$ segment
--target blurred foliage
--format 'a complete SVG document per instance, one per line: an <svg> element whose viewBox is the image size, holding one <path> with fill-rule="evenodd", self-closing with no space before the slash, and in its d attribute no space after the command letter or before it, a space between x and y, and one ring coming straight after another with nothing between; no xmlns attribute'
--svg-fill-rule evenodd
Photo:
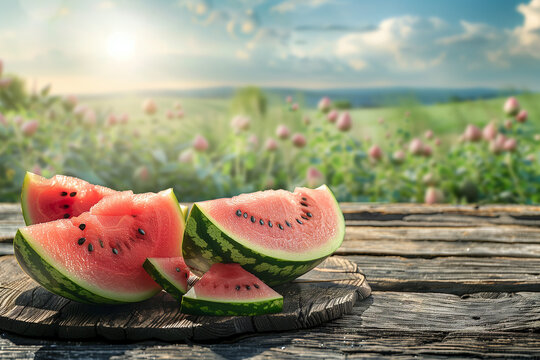
<svg viewBox="0 0 540 360"><path fill-rule="evenodd" d="M339 110L347 110L352 108L352 105L350 101L346 100L335 100L334 103L333 102L335 108Z"/></svg>
<svg viewBox="0 0 540 360"><path fill-rule="evenodd" d="M265 94L260 88L251 86L242 88L236 91L231 103L231 107L232 113L237 114L246 114L254 116L264 116L267 111L267 99Z"/></svg>

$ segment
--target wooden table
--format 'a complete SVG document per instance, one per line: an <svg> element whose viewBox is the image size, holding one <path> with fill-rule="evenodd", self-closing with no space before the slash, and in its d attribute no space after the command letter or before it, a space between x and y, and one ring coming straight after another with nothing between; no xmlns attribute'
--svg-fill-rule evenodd
<svg viewBox="0 0 540 360"><path fill-rule="evenodd" d="M345 242L334 256L342 256L358 264L364 271L373 290L372 296L356 306L350 315L313 329L237 337L216 343L183 343L175 344L153 341L123 344L98 341L86 342L73 342L26 338L7 333L0 335L0 359L41 358L196 358L293 358L301 355L312 358L343 358L392 356L402 358L420 355L432 357L540 357L540 207L520 206L459 206L381 205L342 203L347 223ZM0 256L12 256L11 240L17 228L24 224L17 204L0 204Z"/></svg>

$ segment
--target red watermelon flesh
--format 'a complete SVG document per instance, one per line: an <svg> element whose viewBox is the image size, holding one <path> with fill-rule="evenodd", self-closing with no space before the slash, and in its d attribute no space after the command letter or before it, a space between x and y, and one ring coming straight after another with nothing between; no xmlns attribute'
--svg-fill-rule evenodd
<svg viewBox="0 0 540 360"><path fill-rule="evenodd" d="M48 289L62 296L85 302L127 302L144 300L159 291L159 287L146 272L142 266L147 257L181 256L181 245L184 226L184 217L172 190L166 190L156 194L152 193L134 195L130 192L120 192L105 198L86 212L77 217L29 226L19 230L14 243L17 257L23 268L35 279ZM47 281L47 270L40 269L40 263L51 266L77 286L56 286L54 281Z"/></svg>
<svg viewBox="0 0 540 360"><path fill-rule="evenodd" d="M27 171L24 181L21 196L21 202L25 221L27 225L40 223L77 216L87 211L104 197L116 193L114 190L104 187L91 184L83 180L69 176L57 175L50 179L45 178Z"/></svg>
<svg viewBox="0 0 540 360"><path fill-rule="evenodd" d="M169 257L165 258L148 258L143 265L143 266L146 271L164 290L177 298L177 299L181 300L182 296L188 291L188 280L191 274L182 257Z"/></svg>
<svg viewBox="0 0 540 360"><path fill-rule="evenodd" d="M310 258L311 254L318 254L333 251L336 245L334 240L338 238L342 239L343 228L341 212L332 193L324 186L316 189L302 188L296 188L293 193L283 190L271 190L240 195L235 197L207 201L196 204L227 234L234 234L234 238L250 248L266 253L279 254L294 259L300 254L302 258Z"/></svg>

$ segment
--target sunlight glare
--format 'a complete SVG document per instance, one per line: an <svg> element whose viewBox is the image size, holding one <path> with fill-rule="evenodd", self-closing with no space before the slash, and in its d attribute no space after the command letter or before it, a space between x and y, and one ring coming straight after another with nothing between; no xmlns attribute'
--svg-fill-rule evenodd
<svg viewBox="0 0 540 360"><path fill-rule="evenodd" d="M132 58L135 50L135 39L133 35L129 33L123 32L116 32L108 36L107 42L107 52L110 57L118 61L124 61L128 60Z"/></svg>

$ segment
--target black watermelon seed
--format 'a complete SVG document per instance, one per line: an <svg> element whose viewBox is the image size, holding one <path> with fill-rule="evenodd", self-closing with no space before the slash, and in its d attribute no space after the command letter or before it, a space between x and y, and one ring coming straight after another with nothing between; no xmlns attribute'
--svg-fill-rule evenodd
<svg viewBox="0 0 540 360"><path fill-rule="evenodd" d="M307 198L306 197L302 197L303 202L304 201L307 201Z"/></svg>
<svg viewBox="0 0 540 360"><path fill-rule="evenodd" d="M246 289L249 290L252 288L248 285L245 285Z"/></svg>
<svg viewBox="0 0 540 360"><path fill-rule="evenodd" d="M68 193L64 191L59 194L62 196L67 196L68 194Z"/></svg>
<svg viewBox="0 0 540 360"><path fill-rule="evenodd" d="M103 249L104 248L104 244L102 240L100 238L99 241L100 245Z"/></svg>
<svg viewBox="0 0 540 360"><path fill-rule="evenodd" d="M188 273L185 273L184 275L187 280L188 277Z"/></svg>
<svg viewBox="0 0 540 360"><path fill-rule="evenodd" d="M70 195L70 197L72 197L76 196L76 192L71 192Z"/></svg>
<svg viewBox="0 0 540 360"><path fill-rule="evenodd" d="M235 287L237 291L238 291L242 288L238 285L235 286L237 287Z"/></svg>
<svg viewBox="0 0 540 360"><path fill-rule="evenodd" d="M305 202L301 202L300 204L305 207L309 207L308 206Z"/></svg>
<svg viewBox="0 0 540 360"><path fill-rule="evenodd" d="M236 214L238 217L242 216L242 214L241 210L237 210L236 213Z"/></svg>
<svg viewBox="0 0 540 360"><path fill-rule="evenodd" d="M254 223L255 223L255 219L254 216L251 216L251 222Z"/></svg>
<svg viewBox="0 0 540 360"><path fill-rule="evenodd" d="M145 231L143 229L139 228L138 231L141 235L145 235Z"/></svg>
<svg viewBox="0 0 540 360"><path fill-rule="evenodd" d="M176 272L180 272L180 268L178 266L176 269Z"/></svg>
<svg viewBox="0 0 540 360"><path fill-rule="evenodd" d="M304 216L301 216L301 218L303 218L304 220L308 220L310 219Z"/></svg>
<svg viewBox="0 0 540 360"><path fill-rule="evenodd" d="M243 217L247 219L248 215L246 211L243 215Z"/></svg>
<svg viewBox="0 0 540 360"><path fill-rule="evenodd" d="M308 212L305 214L309 217L310 217L314 216L309 212Z"/></svg>
<svg viewBox="0 0 540 360"><path fill-rule="evenodd" d="M92 244L90 243L88 246L88 251L91 252L95 249L94 248Z"/></svg>
<svg viewBox="0 0 540 360"><path fill-rule="evenodd" d="M282 230L284 230L283 226L282 225L278 223L278 227Z"/></svg>
<svg viewBox="0 0 540 360"><path fill-rule="evenodd" d="M295 220L300 224L304 224L300 221L302 220L297 219Z"/></svg>
<svg viewBox="0 0 540 360"><path fill-rule="evenodd" d="M259 289L259 285L255 283L254 286L255 288Z"/></svg>
<svg viewBox="0 0 540 360"><path fill-rule="evenodd" d="M273 225L271 221L268 221L268 225L269 227L273 227Z"/></svg>
<svg viewBox="0 0 540 360"><path fill-rule="evenodd" d="M290 223L287 221L285 221L287 226L290 227L292 227Z"/></svg>
<svg viewBox="0 0 540 360"><path fill-rule="evenodd" d="M260 225L264 225L264 222L261 218L259 221Z"/></svg>
<svg viewBox="0 0 540 360"><path fill-rule="evenodd" d="M86 226L85 224L80 224L79 226L80 230L84 230Z"/></svg>
<svg viewBox="0 0 540 360"><path fill-rule="evenodd" d="M87 239L83 237L78 239L78 243L79 245L83 245L86 240Z"/></svg>
<svg viewBox="0 0 540 360"><path fill-rule="evenodd" d="M70 214L67 213L62 216L66 219L70 217Z"/></svg>
<svg viewBox="0 0 540 360"><path fill-rule="evenodd" d="M113 255L114 253L115 255L118 254L118 250L116 248L112 248Z"/></svg>
<svg viewBox="0 0 540 360"><path fill-rule="evenodd" d="M69 205L67 204L63 205L62 207L65 209L69 208Z"/></svg>

